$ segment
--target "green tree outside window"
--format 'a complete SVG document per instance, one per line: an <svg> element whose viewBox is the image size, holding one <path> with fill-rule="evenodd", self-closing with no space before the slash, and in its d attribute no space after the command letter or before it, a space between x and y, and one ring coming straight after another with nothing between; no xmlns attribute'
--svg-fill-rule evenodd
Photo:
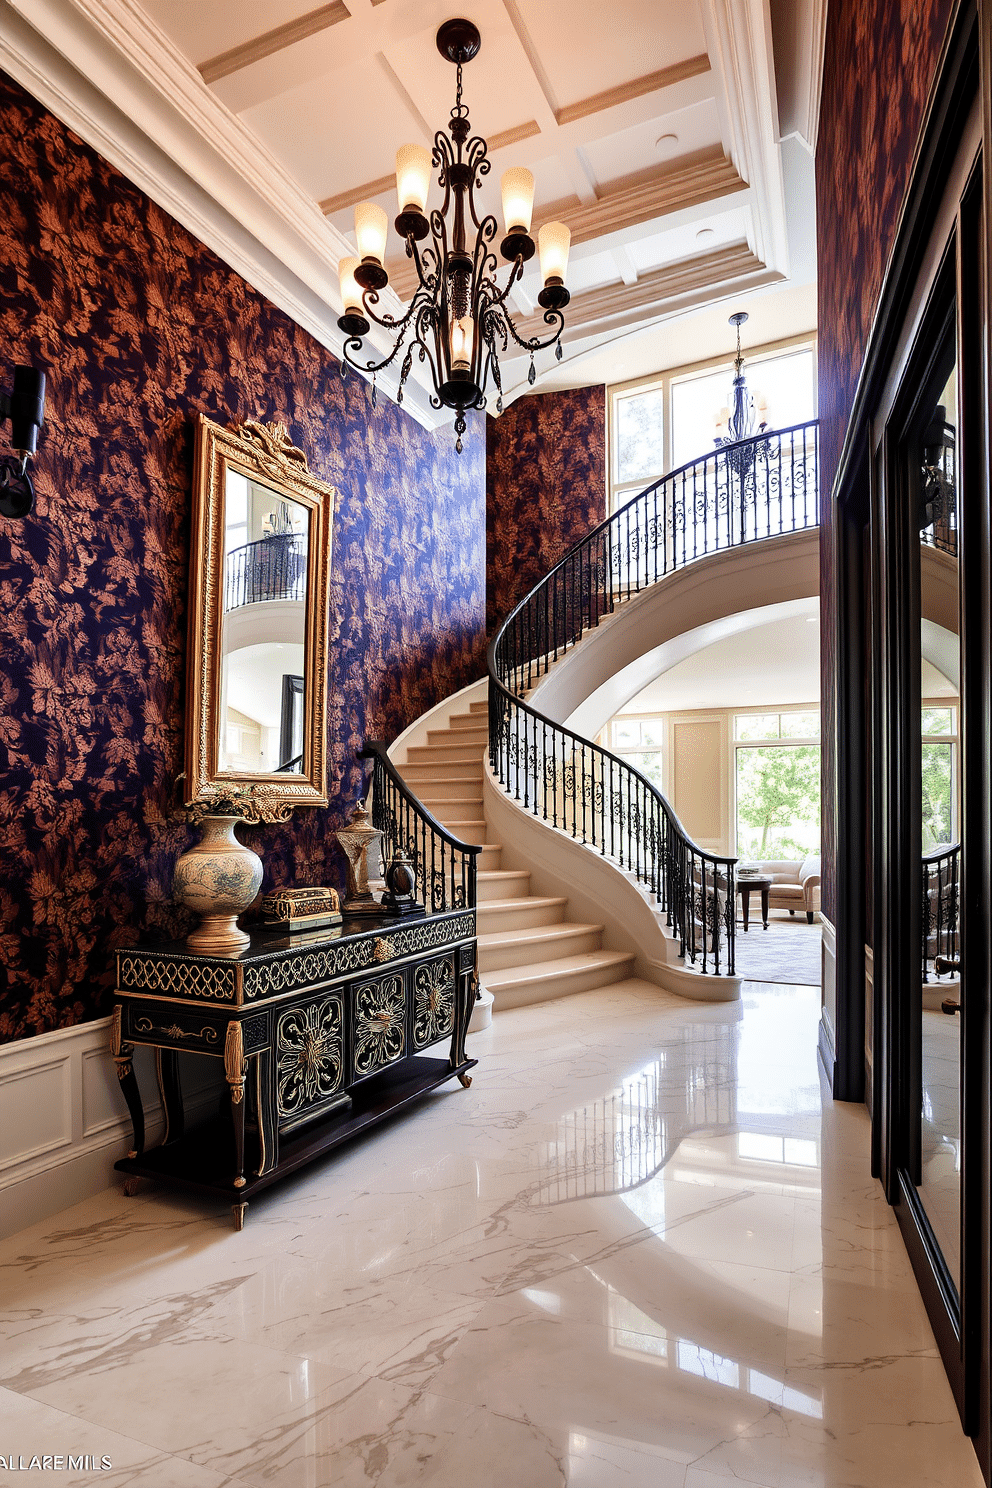
<svg viewBox="0 0 992 1488"><path fill-rule="evenodd" d="M742 857L759 860L792 859L818 853L820 849L820 748L816 745L736 749L738 852Z"/></svg>

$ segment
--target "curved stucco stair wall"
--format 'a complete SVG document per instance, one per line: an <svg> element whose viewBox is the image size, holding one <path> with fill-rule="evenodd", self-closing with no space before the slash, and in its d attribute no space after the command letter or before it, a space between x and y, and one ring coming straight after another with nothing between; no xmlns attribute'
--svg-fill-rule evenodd
<svg viewBox="0 0 992 1488"><path fill-rule="evenodd" d="M611 717L661 673L715 641L761 622L806 612L819 593L819 528L742 545L699 559L622 602L615 611L583 636L581 643L559 658L528 694L528 702L546 716L592 739Z"/></svg>

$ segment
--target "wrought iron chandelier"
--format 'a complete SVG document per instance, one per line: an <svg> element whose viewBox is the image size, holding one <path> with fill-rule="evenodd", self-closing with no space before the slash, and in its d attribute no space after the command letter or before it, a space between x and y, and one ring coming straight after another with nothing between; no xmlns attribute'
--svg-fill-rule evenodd
<svg viewBox="0 0 992 1488"><path fill-rule="evenodd" d="M762 433L767 426L766 409L763 398L758 400L758 413L762 415L760 423L757 416L755 401L748 389L744 372L744 360L741 349L741 327L749 318L747 312L736 312L729 317L728 323L736 328L737 344L735 363L735 374L732 390L732 408L721 408L716 420L718 430L726 427L726 435L717 434L713 440L718 449L738 444L757 433Z"/></svg>
<svg viewBox="0 0 992 1488"><path fill-rule="evenodd" d="M387 230L387 215L376 203L362 202L354 208L358 256L343 259L338 267L344 312L337 324L346 335L342 376L349 366L372 377L372 403L376 398L376 378L405 348L396 398L400 404L415 356L431 370L431 405L455 410L456 450L461 453L466 411L484 407L490 377L497 391L497 413L503 410L499 356L513 342L530 355L529 383L535 382L534 353L555 344L559 361L565 309L571 297L564 283L570 242L569 228L560 222L546 223L537 235L543 287L538 297L549 331L545 337L522 337L507 307L507 296L536 250L530 231L535 181L529 169L506 170L501 181L505 235L499 252L511 267L502 291L496 281L500 262L490 246L499 229L494 215L479 216L474 195L492 168L485 139L472 135L467 106L462 101L462 69L480 50L481 36L474 23L456 18L442 24L435 40L440 54L457 66L456 99L446 131L437 130L432 151L417 145L403 145L395 156L399 213L394 224L417 270L418 284L408 309L400 318L376 312L381 292L389 282L384 262ZM363 360L363 340L374 323L397 335L393 349L381 360ZM441 208L426 212L432 168L444 193Z"/></svg>

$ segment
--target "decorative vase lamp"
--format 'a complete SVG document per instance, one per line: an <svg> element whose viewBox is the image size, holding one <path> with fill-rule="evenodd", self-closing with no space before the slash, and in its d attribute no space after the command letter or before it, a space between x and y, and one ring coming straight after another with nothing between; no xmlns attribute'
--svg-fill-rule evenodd
<svg viewBox="0 0 992 1488"><path fill-rule="evenodd" d="M382 907L370 891L367 860L368 851L372 844L379 841L383 834L372 826L370 814L364 801L360 799L352 813L347 827L335 834L347 861L347 896L341 910L347 919L382 915Z"/></svg>
<svg viewBox="0 0 992 1488"><path fill-rule="evenodd" d="M249 944L250 937L237 926L237 916L249 907L262 887L263 867L260 857L236 838L233 828L244 818L236 812L231 814L204 814L201 823L201 840L177 859L173 883L173 898L201 916L201 924L187 938L187 944L194 950L207 953L240 951Z"/></svg>

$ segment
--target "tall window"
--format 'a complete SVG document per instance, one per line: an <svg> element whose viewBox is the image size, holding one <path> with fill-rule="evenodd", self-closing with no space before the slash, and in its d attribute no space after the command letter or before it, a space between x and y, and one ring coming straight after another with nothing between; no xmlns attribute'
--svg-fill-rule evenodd
<svg viewBox="0 0 992 1488"><path fill-rule="evenodd" d="M659 478L665 472L665 388L661 382L643 384L625 393L616 393L612 406L613 420L612 465L614 493L613 510Z"/></svg>
<svg viewBox="0 0 992 1488"><path fill-rule="evenodd" d="M956 719L957 709L951 706L923 706L921 716L922 748L922 844L924 853L929 854L957 840Z"/></svg>
<svg viewBox="0 0 992 1488"><path fill-rule="evenodd" d="M775 713L737 714L734 721L737 851L741 859L758 861L803 858L820 852L820 723L818 709Z"/></svg>
<svg viewBox="0 0 992 1488"><path fill-rule="evenodd" d="M666 474L713 451L717 413L729 404L734 370L732 357L690 368L680 368L610 390L611 447L610 452L611 511ZM812 339L789 346L749 352L745 369L750 392L764 407L758 418L767 417L770 429L785 429L816 417L815 343Z"/></svg>
<svg viewBox="0 0 992 1488"><path fill-rule="evenodd" d="M766 420L771 429L786 429L815 417L813 348L802 348L791 352L747 358L745 368L748 386L756 405L756 423ZM714 449L715 415L729 404L734 368L729 364L715 371L673 378L671 388L672 469L677 469Z"/></svg>
<svg viewBox="0 0 992 1488"><path fill-rule="evenodd" d="M611 720L607 747L641 772L660 790L662 789L662 756L664 721L663 716L626 717L620 716Z"/></svg>

